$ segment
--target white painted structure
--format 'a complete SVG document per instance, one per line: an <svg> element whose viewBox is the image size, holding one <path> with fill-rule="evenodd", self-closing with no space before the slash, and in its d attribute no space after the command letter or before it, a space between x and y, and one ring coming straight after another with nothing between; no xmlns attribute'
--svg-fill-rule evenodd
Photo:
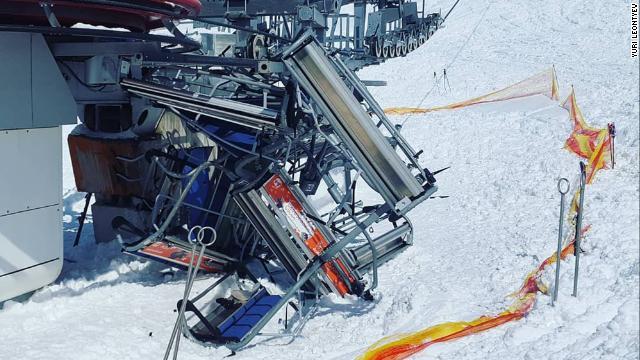
<svg viewBox="0 0 640 360"><path fill-rule="evenodd" d="M62 208L62 144L61 125L76 123L76 104L43 36L38 34L2 32L0 36L0 144L0 302L29 292L53 282L61 272L63 261Z"/></svg>
<svg viewBox="0 0 640 360"><path fill-rule="evenodd" d="M61 169L62 163L61 126L49 128L6 130L0 132L0 162L2 166L0 193L0 302L39 288L55 280L61 271L63 259L62 226L62 178Z"/></svg>

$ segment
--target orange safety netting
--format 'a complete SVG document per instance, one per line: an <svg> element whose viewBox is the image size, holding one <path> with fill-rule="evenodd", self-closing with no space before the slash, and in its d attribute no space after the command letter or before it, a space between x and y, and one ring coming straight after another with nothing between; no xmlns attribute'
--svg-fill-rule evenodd
<svg viewBox="0 0 640 360"><path fill-rule="evenodd" d="M597 129L587 125L580 109L578 106L574 90L573 89L562 105L562 107L569 111L573 124L573 131L565 143L565 147L579 156L584 158L589 159L597 145L598 136L603 129Z"/></svg>
<svg viewBox="0 0 640 360"><path fill-rule="evenodd" d="M358 359L362 360L387 359L404 359L434 344L448 341L484 331L514 320L518 320L527 315L533 308L538 292L547 293L547 286L540 281L540 277L545 269L556 262L556 252L540 264L535 270L528 274L520 289L510 296L515 296L515 301L508 309L494 316L483 316L471 321L449 322L435 325L414 333L394 335L382 339L369 347ZM591 184L597 172L605 168L610 155L612 140L608 129L597 129L587 125L575 99L575 94L573 90L563 105L569 112L574 124L573 131L565 143L565 148L586 159L586 183ZM565 238L565 245L560 255L561 259L565 259L568 255L574 253L575 230ZM567 216L570 224L574 223L578 208L580 193L578 188L573 195L570 209ZM554 74L552 97L557 99L557 87ZM589 229L589 225L580 231L582 236Z"/></svg>
<svg viewBox="0 0 640 360"><path fill-rule="evenodd" d="M608 129L600 129L592 127L587 124L581 111L577 103L573 88L568 97L561 106L569 111L573 124L573 131L566 141L565 146L568 150L583 158L588 160L587 173L587 183L591 184L597 171L607 166L607 161L610 157L611 145L611 137Z"/></svg>
<svg viewBox="0 0 640 360"><path fill-rule="evenodd" d="M503 89L481 96L460 102L428 109L411 107L402 107L388 108L383 111L390 115L400 115L424 113L442 110L451 110L478 104L489 103L519 98L537 95L544 95L554 100L558 100L558 85L554 67L530 77L522 81Z"/></svg>
<svg viewBox="0 0 640 360"><path fill-rule="evenodd" d="M556 262L556 252L542 262L539 267L528 275L519 290L513 294L516 298L513 304L506 310L494 316L482 316L469 322L463 321L442 323L411 334L403 334L391 336L383 339L370 346L357 360L393 360L404 359L434 344L452 340L491 329L505 323L523 318L532 310L538 292L547 293L547 286L540 281L540 277L545 269ZM563 248L560 255L563 260L574 251L574 239ZM582 233L588 231L587 226Z"/></svg>

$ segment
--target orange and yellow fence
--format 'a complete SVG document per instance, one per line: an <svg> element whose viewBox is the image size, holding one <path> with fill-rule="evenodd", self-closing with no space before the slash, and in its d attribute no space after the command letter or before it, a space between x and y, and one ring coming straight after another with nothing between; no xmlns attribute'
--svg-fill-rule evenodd
<svg viewBox="0 0 640 360"><path fill-rule="evenodd" d="M547 293L547 286L541 282L541 276L545 269L556 262L556 254L554 253L543 261L538 267L528 274L519 290L512 295L514 302L509 308L496 315L482 316L470 321L447 322L435 325L416 332L393 335L382 339L370 346L358 359L363 360L394 360L406 358L434 344L449 341L481 332L524 317L531 311L539 293ZM574 90L561 105L568 110L573 123L573 130L565 143L565 148L587 161L587 184L591 183L599 170L607 167L612 141L608 129L600 129L588 126L577 104ZM558 90L555 71L551 69L510 87L490 94L447 106L429 109L417 109L423 112L458 108L482 103L509 100L515 98L540 94L548 94L551 99L558 100ZM561 260L574 253L575 227L567 234L561 254ZM579 190L574 194L568 215L569 225L573 223L578 210ZM546 89L540 85L546 77L549 85ZM403 110L389 113L407 114L412 112ZM581 230L581 235L588 231L589 225Z"/></svg>
<svg viewBox="0 0 640 360"><path fill-rule="evenodd" d="M553 100L558 100L558 85L555 70L553 67L515 84L488 94L452 104L430 108L404 107L397 107L384 109L384 112L389 115L399 115L418 114L444 110L451 110L481 104L491 103L537 95L543 95L548 97Z"/></svg>
<svg viewBox="0 0 640 360"><path fill-rule="evenodd" d="M573 123L573 131L565 143L565 148L579 156L588 160L587 169L587 183L590 184L594 179L597 171L607 166L607 160L610 159L610 154L612 143L611 135L608 129L601 129L592 127L587 124L577 104L575 93L573 89L562 105L562 107L568 110Z"/></svg>

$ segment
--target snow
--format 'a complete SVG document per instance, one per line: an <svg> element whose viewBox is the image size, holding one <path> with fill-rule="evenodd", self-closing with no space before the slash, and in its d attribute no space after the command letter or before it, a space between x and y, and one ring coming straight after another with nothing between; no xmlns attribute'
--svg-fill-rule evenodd
<svg viewBox="0 0 640 360"><path fill-rule="evenodd" d="M584 223L593 225L584 242L585 253L581 260L579 295L572 298L573 259L562 263L560 296L555 308L549 305L549 297L542 294L528 318L474 336L432 346L414 358L457 359L638 359L639 347L639 127L638 60L629 58L630 2L576 1L476 1L461 1L441 31L415 53L361 71L361 78L387 81L389 86L371 89L382 106L434 106L459 101L507 86L555 65L561 85L561 100L573 83L579 104L588 122L601 127L614 120L618 129L615 170L601 171L587 191ZM576 178L579 159L561 148L572 127L566 113L553 104L538 100L392 118L404 124L403 132L412 146L426 150L421 160L432 170L453 166L438 176L439 194L452 197L427 201L410 214L415 226L415 245L380 269L380 284L373 304L355 299L324 298L320 309L294 341L258 341L234 357L240 359L353 358L382 336L419 329L444 321L469 320L481 315L499 313L510 301L505 295L517 290L526 274L555 249L559 203L556 182L559 177ZM174 307L184 288L184 273L172 278L163 273L164 266L120 254L117 243L94 245L91 222L87 224L80 247L71 248L84 195L75 192L68 157L65 163L65 266L59 280L21 302L7 302L0 313L0 359L137 359L162 357L175 320ZM202 347L189 341L181 341L180 359L217 359L229 354L229 350ZM434 85L433 72L440 74L445 66L452 90ZM205 288L211 280L199 279L194 290ZM435 5L447 9L453 1L442 1Z"/></svg>

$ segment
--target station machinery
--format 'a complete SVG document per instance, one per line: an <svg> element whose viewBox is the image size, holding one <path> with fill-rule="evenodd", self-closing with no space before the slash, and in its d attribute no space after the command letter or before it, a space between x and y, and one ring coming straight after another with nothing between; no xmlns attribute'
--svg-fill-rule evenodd
<svg viewBox="0 0 640 360"><path fill-rule="evenodd" d="M220 273L208 288L186 301L183 334L201 343L239 349L261 333L275 316L284 320L278 335L294 335L311 315L321 296L331 294L371 299L379 266L412 243L412 226L406 215L436 191L434 175L419 162L422 151L413 149L385 115L354 70L404 55L422 45L444 21L439 13L426 13L424 3L400 0L355 1L301 0L165 0L131 1L109 0L40 1L8 0L0 8L0 74L4 80L0 95L0 146L9 189L2 185L3 204L24 191L35 193L1 215L0 301L52 282L60 270L62 255L60 231L60 125L81 122L67 138L77 189L95 197L92 212L97 241L120 241L124 252L186 268L192 259L193 229L215 229L216 240L202 255L199 273Z"/></svg>

